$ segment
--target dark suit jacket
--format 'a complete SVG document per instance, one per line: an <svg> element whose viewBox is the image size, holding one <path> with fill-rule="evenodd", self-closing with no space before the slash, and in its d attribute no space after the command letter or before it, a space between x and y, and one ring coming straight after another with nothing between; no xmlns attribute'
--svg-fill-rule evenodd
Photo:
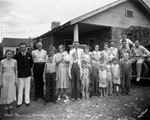
<svg viewBox="0 0 150 120"><path fill-rule="evenodd" d="M23 78L31 76L31 69L33 64L32 55L30 53L26 52L26 54L24 57L20 51L19 53L14 56L14 60L15 58L17 60L18 74L18 78Z"/></svg>

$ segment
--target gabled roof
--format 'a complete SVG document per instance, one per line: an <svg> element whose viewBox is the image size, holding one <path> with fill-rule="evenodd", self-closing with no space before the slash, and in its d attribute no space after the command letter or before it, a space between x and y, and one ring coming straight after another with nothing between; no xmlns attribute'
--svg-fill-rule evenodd
<svg viewBox="0 0 150 120"><path fill-rule="evenodd" d="M66 23L48 32L38 37L38 38L48 35L46 34L51 34L52 33L60 30L67 27L75 24L82 21L83 20L84 20L97 14L102 12L115 6L125 2L127 1L138 2L143 5L143 6L147 11L149 14L150 16L150 7L147 5L149 4L147 4L142 0L118 0L116 1L111 3L105 6L104 6L92 11L78 17L73 19L70 21L69 21Z"/></svg>
<svg viewBox="0 0 150 120"><path fill-rule="evenodd" d="M92 11L78 17L72 20L71 19L71 24L74 24L88 18L97 14L111 8L122 3L128 1L126 0L119 0L114 2L113 2L107 5Z"/></svg>
<svg viewBox="0 0 150 120"><path fill-rule="evenodd" d="M3 38L2 42L2 46L5 47L19 47L19 45L21 42L25 42L29 48L29 46L31 46L32 39L28 38Z"/></svg>
<svg viewBox="0 0 150 120"><path fill-rule="evenodd" d="M107 5L92 11L88 13L78 17L72 20L71 21L71 25L79 22L93 16L104 11L113 7L122 3L127 2L125 1L139 2L144 6L149 13L150 13L150 9L148 5L142 0L118 0L116 1L111 3Z"/></svg>

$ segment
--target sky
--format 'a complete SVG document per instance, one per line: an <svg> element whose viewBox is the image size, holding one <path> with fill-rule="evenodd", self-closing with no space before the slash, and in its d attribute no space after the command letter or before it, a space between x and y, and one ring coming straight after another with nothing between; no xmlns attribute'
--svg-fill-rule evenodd
<svg viewBox="0 0 150 120"><path fill-rule="evenodd" d="M25 38L33 37L37 37L51 30L51 22L54 21L58 21L62 24L61 25L79 16L96 9L115 1L117 0L0 0L0 33L1 37ZM150 0L146 0L149 1L150 1ZM0 41L1 43L1 38Z"/></svg>

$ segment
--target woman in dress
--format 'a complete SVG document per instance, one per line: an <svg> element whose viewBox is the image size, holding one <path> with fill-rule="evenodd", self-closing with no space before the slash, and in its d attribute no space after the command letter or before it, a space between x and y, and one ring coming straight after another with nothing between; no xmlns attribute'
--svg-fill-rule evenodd
<svg viewBox="0 0 150 120"><path fill-rule="evenodd" d="M104 62L105 66L106 65L109 63L110 59L110 52L109 47L107 43L104 44L104 49L105 50L101 51L101 56L103 56Z"/></svg>
<svg viewBox="0 0 150 120"><path fill-rule="evenodd" d="M2 104L5 104L6 105L5 109L9 112L7 113L11 113L11 111L13 107L12 103L15 101L16 101L16 93L17 77L17 61L14 59L12 59L12 54L13 56L12 50L8 49L7 51L6 49L6 58L1 61L1 67L0 71L1 75L0 80L0 85L2 89L1 90L1 100Z"/></svg>
<svg viewBox="0 0 150 120"><path fill-rule="evenodd" d="M88 92L91 93L92 89L91 80L90 82L91 76L91 62L92 64L91 54L89 50L90 50L90 46L86 45L84 48L84 50L82 54L81 55L81 61L85 61L86 63L86 68L90 69L89 70L89 83L88 81L86 86L88 86Z"/></svg>
<svg viewBox="0 0 150 120"><path fill-rule="evenodd" d="M91 68L91 55L89 51L90 50L90 46L86 45L84 49L84 51L81 55L81 60L86 62L88 68Z"/></svg>
<svg viewBox="0 0 150 120"><path fill-rule="evenodd" d="M65 99L68 99L67 92L67 90L69 86L69 75L68 71L69 59L69 53L68 55L67 51L63 51L65 50L65 47L62 45L60 45L58 49L59 51L56 55L57 71L56 79L58 92L58 100L60 100L62 95L63 97L64 95Z"/></svg>
<svg viewBox="0 0 150 120"><path fill-rule="evenodd" d="M97 45L99 44L95 45L95 50L91 53L92 63L91 81L92 92L91 93L92 97L96 97L98 94L98 71L100 63L101 53L99 50L99 45Z"/></svg>
<svg viewBox="0 0 150 120"><path fill-rule="evenodd" d="M109 49L109 47L107 43L104 44L104 49L101 53L101 57L102 55L104 59L103 58L104 62L105 66L106 64L107 76L108 74L107 83L107 93L105 94L112 95L112 86L113 88L112 80L112 76L110 68L110 53L111 53Z"/></svg>

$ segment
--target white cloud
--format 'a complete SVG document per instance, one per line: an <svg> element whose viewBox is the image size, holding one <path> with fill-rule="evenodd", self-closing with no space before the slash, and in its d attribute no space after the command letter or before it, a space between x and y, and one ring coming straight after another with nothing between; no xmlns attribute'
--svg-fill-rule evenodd
<svg viewBox="0 0 150 120"><path fill-rule="evenodd" d="M0 11L4 11L0 13L0 24L3 28L3 37L35 37L45 33L49 31L51 27L51 22L54 21L60 21L62 25L63 24L74 18L91 11L109 3L115 1L115 0L66 0L6 0L5 2L5 6L4 8L1 4L0 9ZM1 3L2 0L0 0L0 5Z"/></svg>

